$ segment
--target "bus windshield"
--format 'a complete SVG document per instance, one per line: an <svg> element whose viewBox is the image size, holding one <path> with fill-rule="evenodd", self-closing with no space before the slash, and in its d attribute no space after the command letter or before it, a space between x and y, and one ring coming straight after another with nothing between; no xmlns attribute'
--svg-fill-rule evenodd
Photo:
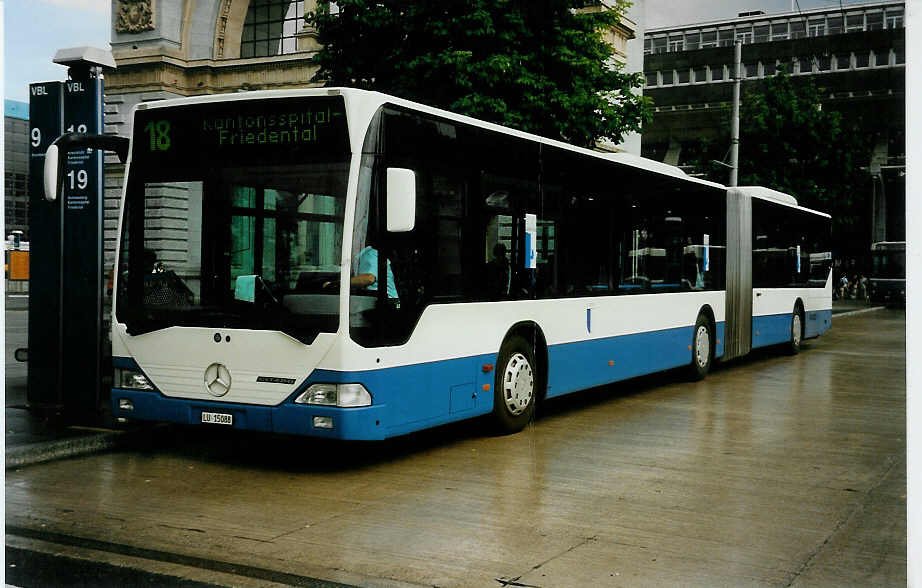
<svg viewBox="0 0 922 588"><path fill-rule="evenodd" d="M118 272L117 318L132 335L173 326L199 326L281 330L308 344L320 332L335 332L338 326L338 286L349 156L342 102L315 99L211 104L206 112L192 107L155 109L136 117L133 158L127 185Z"/></svg>

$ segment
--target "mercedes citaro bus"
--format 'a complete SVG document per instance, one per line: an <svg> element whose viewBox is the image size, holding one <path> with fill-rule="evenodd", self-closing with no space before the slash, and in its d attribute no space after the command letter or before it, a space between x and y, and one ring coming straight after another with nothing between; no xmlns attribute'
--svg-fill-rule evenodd
<svg viewBox="0 0 922 588"><path fill-rule="evenodd" d="M742 356L754 348L778 344L796 352L803 340L823 334L831 324L830 216L798 206L795 198L764 188L730 188L691 177L674 167L628 155L596 152L378 93L328 88L209 96L140 104L133 110L132 138L64 136L47 153L45 180L49 198L58 194L65 151L86 146L116 150L127 163L119 231L111 337L115 377L110 399L115 417L370 441L489 413L500 431L517 432L533 418L536 404L545 399L683 365L695 379L703 377L716 361Z"/></svg>

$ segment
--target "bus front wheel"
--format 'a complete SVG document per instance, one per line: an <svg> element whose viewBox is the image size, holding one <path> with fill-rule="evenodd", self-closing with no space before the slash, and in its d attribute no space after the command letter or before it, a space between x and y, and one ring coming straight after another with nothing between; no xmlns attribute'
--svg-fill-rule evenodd
<svg viewBox="0 0 922 588"><path fill-rule="evenodd" d="M539 379L535 361L533 346L523 337L517 335L511 337L504 342L499 352L494 390L494 408L493 415L496 427L500 433L507 434L520 431L533 419L538 392Z"/></svg>
<svg viewBox="0 0 922 588"><path fill-rule="evenodd" d="M704 378L709 371L713 360L713 346L712 341L714 340L713 331L710 320L705 314L699 314L693 331L692 352L692 359L689 370L691 378L696 381Z"/></svg>

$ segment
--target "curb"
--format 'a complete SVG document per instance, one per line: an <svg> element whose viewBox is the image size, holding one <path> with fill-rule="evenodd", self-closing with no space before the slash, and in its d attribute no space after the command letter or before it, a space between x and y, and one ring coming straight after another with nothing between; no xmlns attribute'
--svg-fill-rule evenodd
<svg viewBox="0 0 922 588"><path fill-rule="evenodd" d="M9 469L23 467L56 460L89 455L123 447L131 443L141 431L125 431L101 430L95 429L100 432L78 437L37 443L13 448L7 447L5 451L5 468ZM846 317L886 309L884 305L832 314L834 319Z"/></svg>
<svg viewBox="0 0 922 588"><path fill-rule="evenodd" d="M886 309L886 306L876 306L867 308L849 311L836 314L833 314L833 319L861 314L874 311Z"/></svg>
<svg viewBox="0 0 922 588"><path fill-rule="evenodd" d="M125 432L111 431L74 438L42 442L20 447L6 449L5 462L6 469L22 467L55 460L92 454L109 450L124 445L130 436Z"/></svg>

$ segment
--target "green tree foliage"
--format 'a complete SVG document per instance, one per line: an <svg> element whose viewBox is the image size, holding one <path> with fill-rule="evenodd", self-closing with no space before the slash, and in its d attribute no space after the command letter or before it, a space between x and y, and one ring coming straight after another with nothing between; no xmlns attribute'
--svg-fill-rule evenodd
<svg viewBox="0 0 922 588"><path fill-rule="evenodd" d="M337 0L332 11L330 0L317 0L317 11L307 17L316 27L322 48L317 57L320 68L314 79L330 86L346 86L377 90L545 136L587 146L602 138L618 141L626 131L637 131L650 116L649 102L631 91L644 83L641 74L625 74L614 62L612 48L603 40L603 33L619 22L628 0L618 0L613 10L594 10L595 2L572 0L448 0L436 2L408 2L401 0Z"/></svg>
<svg viewBox="0 0 922 588"><path fill-rule="evenodd" d="M867 171L859 169L869 161L871 141L861 135L855 126L847 124L840 113L821 106L821 95L811 79L793 79L783 71L776 75L750 86L745 93L741 104L740 185L762 185L795 195L801 205L830 213L833 217L833 236L841 248L865 249L869 238L869 179Z"/></svg>

